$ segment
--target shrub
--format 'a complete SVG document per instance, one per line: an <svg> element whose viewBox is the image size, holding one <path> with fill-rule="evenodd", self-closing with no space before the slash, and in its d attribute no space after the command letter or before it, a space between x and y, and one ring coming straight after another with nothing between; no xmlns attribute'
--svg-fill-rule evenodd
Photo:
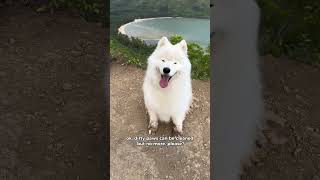
<svg viewBox="0 0 320 180"><path fill-rule="evenodd" d="M24 2L25 5L29 5L30 6L35 7L37 12L45 12L50 10L51 12L58 9L71 9L77 11L77 13L89 21L97 21L101 22L105 25L109 23L108 21L106 8L107 8L105 3L104 0L44 0L40 1L30 0L26 2Z"/></svg>
<svg viewBox="0 0 320 180"><path fill-rule="evenodd" d="M188 49L188 56L191 62L192 66L192 76L197 79L209 79L210 75L210 54L209 47L206 49L203 48L199 45L195 43L190 42L189 41L187 45ZM178 43L179 42L183 39L183 37L178 35L175 35L170 38L171 43L174 44Z"/></svg>
<svg viewBox="0 0 320 180"><path fill-rule="evenodd" d="M275 56L286 55L295 59L301 59L305 62L310 63L320 63L320 38L319 34L320 30L320 2L315 0L307 0L303 1L295 0L286 0L282 1L272 0L258 0L261 10L261 23L260 46L262 54L272 53Z"/></svg>

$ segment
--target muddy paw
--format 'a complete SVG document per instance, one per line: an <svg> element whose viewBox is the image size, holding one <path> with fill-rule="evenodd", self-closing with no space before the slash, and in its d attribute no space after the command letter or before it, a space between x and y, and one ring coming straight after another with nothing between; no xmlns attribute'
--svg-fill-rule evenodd
<svg viewBox="0 0 320 180"><path fill-rule="evenodd" d="M185 113L188 115L190 115L192 110L190 107L189 110Z"/></svg>
<svg viewBox="0 0 320 180"><path fill-rule="evenodd" d="M148 130L148 134L151 135L155 135L157 131L158 128L157 127L153 127L149 125Z"/></svg>
<svg viewBox="0 0 320 180"><path fill-rule="evenodd" d="M182 136L183 135L183 131L182 130L178 130L177 126L176 128L175 126L172 131L172 136Z"/></svg>

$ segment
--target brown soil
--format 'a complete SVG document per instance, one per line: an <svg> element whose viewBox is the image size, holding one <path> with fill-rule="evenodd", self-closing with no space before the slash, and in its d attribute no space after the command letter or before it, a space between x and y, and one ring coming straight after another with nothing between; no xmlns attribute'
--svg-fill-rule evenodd
<svg viewBox="0 0 320 180"><path fill-rule="evenodd" d="M48 14L38 14L29 9L21 7L13 8L1 7L0 12L0 117L0 179L4 180L29 179L35 180L50 179L102 179L105 171L105 142L104 138L105 133L103 120L105 119L104 90L104 82L106 58L105 54L106 30L96 24L88 23L79 17L75 17L58 11L52 15Z"/></svg>
<svg viewBox="0 0 320 180"><path fill-rule="evenodd" d="M111 120L110 124L111 132L111 179L118 180L128 179L132 180L145 179L172 179L176 180L195 179L209 179L210 132L209 120L210 114L210 82L193 80L193 91L194 101L193 106L184 123L184 132L183 136L189 137L193 137L193 141L187 142L183 145L179 146L137 146L135 142L127 141L126 137L148 137L171 136L172 124L161 124L155 136L148 136L148 117L145 110L143 100L142 86L144 74L143 70L133 66L121 64L120 62L113 62L111 66L111 89L110 96L111 100L110 105Z"/></svg>
<svg viewBox="0 0 320 180"><path fill-rule="evenodd" d="M259 140L255 156L254 155L252 166L247 169L243 179L266 180L313 180L320 179L320 98L320 85L319 81L320 75L320 69L284 58L277 59L270 56L263 58L262 64L264 91L264 97L266 112L265 118L267 123L263 131L263 136Z"/></svg>
<svg viewBox="0 0 320 180"><path fill-rule="evenodd" d="M265 116L266 123L262 131L262 136L258 138L256 151L253 155L253 162L246 166L241 179L266 180L276 180L280 179L295 180L316 179L320 177L319 171L320 165L320 84L316 83L320 75L320 69L283 58L278 59L268 56L261 59L264 89L263 91L266 111ZM164 148L139 146L126 140L126 137L148 136L147 131L148 117L145 113L142 94L143 70L117 62L113 62L111 68L111 173L115 179L187 179L208 179L209 161L209 150L206 145L210 144L209 139L209 123L207 118L209 114L209 82L199 81L193 81L194 95L197 100L185 123L186 136L191 136L195 137L194 141L181 147L171 148ZM172 127L164 124L156 136L168 136Z"/></svg>

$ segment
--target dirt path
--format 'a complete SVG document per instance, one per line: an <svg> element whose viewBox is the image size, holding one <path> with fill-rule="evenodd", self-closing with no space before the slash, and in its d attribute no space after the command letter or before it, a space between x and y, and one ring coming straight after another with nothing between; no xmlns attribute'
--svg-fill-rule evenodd
<svg viewBox="0 0 320 180"><path fill-rule="evenodd" d="M105 74L103 67L105 63L105 44L106 30L95 24L85 22L81 18L58 12L52 15L44 14L38 14L27 8L11 8L1 7L0 12L0 121L0 180L14 180L21 179L25 180L52 179L64 180L69 179L102 179L103 165L105 161L104 143L102 125L102 120L105 119L104 92L103 78Z"/></svg>
<svg viewBox="0 0 320 180"><path fill-rule="evenodd" d="M319 179L320 159L320 88L319 80L320 74L319 69L300 63L283 58L278 59L268 56L261 59L264 89L263 91L266 111L265 116L266 124L258 141L252 164L246 167L242 179L249 180L284 180L314 180ZM193 81L194 94L197 100L194 108L186 121L186 136L194 136L194 141L186 145L174 148L166 148L138 146L133 142L128 142L125 137L147 136L147 122L148 118L145 112L143 103L142 86L144 71L133 66L121 64L121 62L113 62L111 68L111 160L111 172L115 179L187 179L208 179L209 161L209 124L208 120L209 114L209 82ZM157 136L168 136L171 126L164 125Z"/></svg>
<svg viewBox="0 0 320 180"><path fill-rule="evenodd" d="M209 112L210 104L209 93L210 83L202 81L193 81L193 87L195 102L192 109L185 122L184 136L193 137L193 142L186 142L185 145L172 147L160 146L137 146L135 142L125 140L128 137L133 137L137 136L150 137L147 133L148 117L145 112L143 100L142 87L144 71L133 66L123 65L116 63L112 63L111 70L111 110L111 168L112 180L121 180L126 179L130 180L145 179L173 179L178 180L193 179L209 179L209 158L210 146L209 142L210 136L209 118L210 114ZM172 126L161 123L156 136L170 136Z"/></svg>
<svg viewBox="0 0 320 180"><path fill-rule="evenodd" d="M243 179L266 180L313 180L320 179L320 85L319 81L320 75L320 69L301 63L289 60L285 58L278 59L268 56L262 59L262 66L264 90L264 97L266 112L265 118L267 126L263 130L264 135L259 141L260 146L257 147L253 165L249 168Z"/></svg>

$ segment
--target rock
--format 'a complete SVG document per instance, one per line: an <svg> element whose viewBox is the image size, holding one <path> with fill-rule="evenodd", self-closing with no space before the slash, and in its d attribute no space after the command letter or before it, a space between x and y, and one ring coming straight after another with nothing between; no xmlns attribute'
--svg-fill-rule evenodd
<svg viewBox="0 0 320 180"><path fill-rule="evenodd" d="M267 136L270 142L275 145L281 145L285 144L288 140L288 138L275 132L270 132L272 133L268 133Z"/></svg>
<svg viewBox="0 0 320 180"><path fill-rule="evenodd" d="M290 90L288 86L284 86L284 90L287 94L288 92L289 94Z"/></svg>
<svg viewBox="0 0 320 180"><path fill-rule="evenodd" d="M295 151L293 153L294 156L296 156L303 150L300 148L299 148L295 149Z"/></svg>
<svg viewBox="0 0 320 180"><path fill-rule="evenodd" d="M25 52L25 48L23 47L17 47L16 49L15 47L15 52L19 54L21 54Z"/></svg>
<svg viewBox="0 0 320 180"><path fill-rule="evenodd" d="M267 140L265 136L261 135L259 135L255 143L256 145L256 147L261 148L263 148L267 142Z"/></svg>
<svg viewBox="0 0 320 180"><path fill-rule="evenodd" d="M16 41L14 38L9 38L9 44L14 44Z"/></svg>
<svg viewBox="0 0 320 180"><path fill-rule="evenodd" d="M68 83L64 83L63 85L63 89L66 90L71 90L72 88L72 84Z"/></svg>
<svg viewBox="0 0 320 180"><path fill-rule="evenodd" d="M280 126L284 126L284 125L287 120L282 118L271 111L267 111L269 112L265 112L265 119L268 121L270 121L280 125Z"/></svg>
<svg viewBox="0 0 320 180"><path fill-rule="evenodd" d="M320 139L320 136L319 129L310 127L311 126L307 126L306 129L306 130L311 136L311 137L315 138Z"/></svg>
<svg viewBox="0 0 320 180"><path fill-rule="evenodd" d="M199 99L195 97L193 97L193 100L197 102L199 102Z"/></svg>
<svg viewBox="0 0 320 180"><path fill-rule="evenodd" d="M202 164L196 163L195 166L197 168L199 168L201 165Z"/></svg>
<svg viewBox="0 0 320 180"><path fill-rule="evenodd" d="M311 126L307 126L306 129L308 132L319 132L319 129L310 127Z"/></svg>
<svg viewBox="0 0 320 180"><path fill-rule="evenodd" d="M250 166L261 166L263 164L259 158L255 156L254 155L251 159L251 163L250 161L248 162L252 165Z"/></svg>
<svg viewBox="0 0 320 180"><path fill-rule="evenodd" d="M81 51L73 50L70 52L73 56L77 56L77 57L82 55L82 52Z"/></svg>
<svg viewBox="0 0 320 180"><path fill-rule="evenodd" d="M63 148L64 146L64 144L62 143L57 143L56 146L57 149L59 150Z"/></svg>

